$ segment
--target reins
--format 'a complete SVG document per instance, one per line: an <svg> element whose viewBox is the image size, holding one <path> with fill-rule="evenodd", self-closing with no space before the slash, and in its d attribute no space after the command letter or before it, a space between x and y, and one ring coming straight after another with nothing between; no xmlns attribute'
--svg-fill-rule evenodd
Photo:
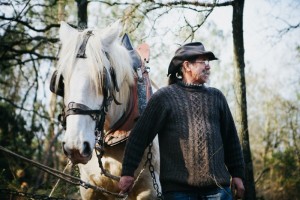
<svg viewBox="0 0 300 200"><path fill-rule="evenodd" d="M19 158L25 161L30 163L36 167L56 177L74 185L81 186L87 189L90 188L96 191L102 192L107 194L112 195L119 198L125 198L128 196L126 195L125 195L108 191L105 189L101 187L94 185L91 184L82 180L79 178L66 174L57 170L44 165L37 162L24 157L13 152L1 146L0 145L0 150L4 152Z"/></svg>
<svg viewBox="0 0 300 200"><path fill-rule="evenodd" d="M116 99L113 92L119 92L114 68L112 67L106 68L104 65L103 76L103 84L102 88L103 94L103 102L99 109L93 109L83 104L75 102L69 102L67 106L62 111L58 118L65 130L66 128L66 118L71 115L88 115L96 122L95 131L96 143L95 150L98 160L99 166L103 175L116 181L120 180L119 176L112 175L109 171L105 169L101 160L105 153L104 149L106 144L106 136L104 132L104 126L106 115L113 100L117 105L121 105ZM119 128L125 126L132 126L136 119L131 113L134 110L141 114L152 93L151 82L148 73L149 68L145 67L144 62L147 62L149 58L144 57L147 53L149 57L149 47L137 49L143 52L137 53L131 46L128 36L125 34L123 44L130 53L133 60L133 68L136 73L136 84L131 91L130 97L135 95L139 98L134 100L130 99L128 105L130 109L125 109L127 110L112 128L112 129L107 132L107 135L114 132ZM76 185L79 185L86 188L90 188L120 198L127 198L127 195L123 195L108 191L103 188L85 182L76 177L73 177L39 164L35 163L35 165L47 172L59 178ZM147 159L143 167L135 181L134 186L138 181L140 176L144 171L145 167L149 164L149 169L153 182L153 186L157 193L158 199L162 199L160 190L159 192L159 187L155 177L154 168L151 162L152 158L151 144L148 150ZM58 77L56 71L51 79L50 90L53 92L63 97L64 97L63 78L62 76ZM84 59L87 58L85 52L87 43L91 35L93 35L92 31L87 31L80 46L76 57ZM58 83L58 88L53 87L53 83L56 83L56 78L59 78ZM118 144L126 140L128 136L126 138L119 141L110 146ZM108 52L104 52L108 60L110 60ZM131 120L130 125L126 124L129 118ZM134 104L133 101L137 101Z"/></svg>
<svg viewBox="0 0 300 200"><path fill-rule="evenodd" d="M117 105L121 104L115 100L114 93L110 89L119 92L119 89L116 82L116 76L114 68L110 67L110 71L104 74L105 75L104 80L103 93L104 97L101 108L98 110L93 110L83 104L72 102L69 103L67 107L66 113L64 113L63 122L70 115L89 115L96 123L95 131L96 141L95 151L98 159L99 168L100 168L103 175L116 181L120 181L120 177L112 174L104 168L102 161L105 151L104 151L106 139L105 137L122 127L126 130L128 126L132 129L133 124L136 119L135 113L142 113L152 93L151 82L148 75L149 71L149 68L145 66L145 62L149 62L149 46L145 44L141 45L136 52L131 46L129 38L127 34L125 34L122 41L124 45L130 53L133 60L133 68L136 73L135 84L131 89L130 99L126 111L107 133L107 135L104 134L104 127L105 117L109 106L113 100L114 100ZM137 177L135 180L133 187L134 187L148 164L153 183L153 186L157 194L157 199L162 199L162 194L159 190L154 171L154 167L152 163L152 143L148 147L147 159ZM82 44L79 49L79 53L77 54L77 58L86 58L85 52L85 48L89 38L92 34L92 32L87 32ZM111 75L113 87L110 87L105 81L108 74ZM126 140L126 138L110 146L118 144ZM109 61L109 54L105 52L106 57ZM133 99L135 95L137 99ZM104 72L107 72L105 69Z"/></svg>

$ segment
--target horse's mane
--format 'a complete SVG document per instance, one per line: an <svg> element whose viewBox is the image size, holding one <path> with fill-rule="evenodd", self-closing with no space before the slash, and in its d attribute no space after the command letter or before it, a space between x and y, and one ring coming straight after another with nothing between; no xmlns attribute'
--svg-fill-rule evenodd
<svg viewBox="0 0 300 200"><path fill-rule="evenodd" d="M97 95L103 94L103 86L105 80L107 88L114 88L113 82L110 71L111 66L114 69L115 73L116 86L121 90L124 89L129 88L129 85L133 84L133 74L131 64L131 59L128 52L125 47L120 44L119 38L115 38L112 41L110 37L110 42L105 41L101 35L106 30L93 29L92 34L89 39L85 49L86 58L76 58L79 48L83 41L85 34L92 29L87 29L83 31L77 31L77 34L69 35L68 41L64 41L61 48L58 65L57 72L57 77L63 75L65 87L69 88L68 87L73 72L75 67L75 63L80 59L85 59L87 63L86 67L89 73L90 80L96 91ZM126 94L123 98L121 93L117 95L120 101L124 100ZM58 78L56 84L58 86ZM123 92L127 93L130 91L125 91ZM110 89L109 92L113 92Z"/></svg>

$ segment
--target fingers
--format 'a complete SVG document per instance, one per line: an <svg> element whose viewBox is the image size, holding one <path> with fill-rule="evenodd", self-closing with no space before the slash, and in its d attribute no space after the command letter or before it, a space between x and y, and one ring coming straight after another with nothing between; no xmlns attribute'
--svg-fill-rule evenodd
<svg viewBox="0 0 300 200"><path fill-rule="evenodd" d="M232 182L231 187L233 193L234 199L238 199L243 198L245 190L243 183L243 182L240 178L236 177L234 178L232 178Z"/></svg>
<svg viewBox="0 0 300 200"><path fill-rule="evenodd" d="M129 192L132 188L134 181L134 177L128 176L122 176L120 179L119 184L118 182L118 186L120 190L120 194L124 194Z"/></svg>
<svg viewBox="0 0 300 200"><path fill-rule="evenodd" d="M239 187L238 189L237 187L236 193L236 197L239 199L243 198L245 189L243 188L245 187Z"/></svg>

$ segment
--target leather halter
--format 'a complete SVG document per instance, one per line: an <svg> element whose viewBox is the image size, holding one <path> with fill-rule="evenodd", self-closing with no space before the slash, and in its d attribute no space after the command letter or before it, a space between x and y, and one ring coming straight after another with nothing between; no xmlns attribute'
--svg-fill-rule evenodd
<svg viewBox="0 0 300 200"><path fill-rule="evenodd" d="M104 83L103 88L103 95L104 97L101 108L94 110L83 104L74 102L70 102L66 108L58 117L59 120L66 130L66 118L70 115L88 115L96 122L95 135L101 143L105 143L110 146L113 146L126 140L129 136L130 132L139 116L143 111L152 93L151 83L148 74L148 70L144 63L149 61L149 46L145 44L138 46L137 50L134 50L131 45L128 35L126 33L123 38L122 42L129 52L133 61L133 68L136 73L135 81L135 85L130 88L130 98L126 110L121 117L107 132L103 137L103 131L106 114L113 99L117 105L121 105L115 98L111 89L119 92L119 89L117 85L114 68L110 67L110 70L104 69L104 81L109 72L112 79L112 88L108 83ZM92 31L88 31L85 35L76 57L79 58L86 58L85 51L88 40L92 34ZM55 93L61 90L55 90L53 84L50 85L50 90ZM56 73L54 72L51 82L55 83ZM109 60L109 53L104 52L108 60ZM63 77L61 76L59 81L63 83ZM63 98L63 87L60 94Z"/></svg>
<svg viewBox="0 0 300 200"><path fill-rule="evenodd" d="M79 58L86 58L85 52L86 46L87 43L91 35L93 35L92 32L93 31L87 31L87 32L84 37L84 39L79 49L76 57Z"/></svg>
<svg viewBox="0 0 300 200"><path fill-rule="evenodd" d="M98 109L94 110L83 104L74 102L70 102L67 107L66 111L63 110L62 112L58 117L59 120L65 129L66 129L66 118L70 115L89 115L96 123L95 132L95 136L99 138L103 131L106 114L108 110L108 108L112 101L113 99L118 105L119 103L115 98L112 93L113 92L108 91L109 89L106 82L105 82L102 89L103 89L103 94L104 98L103 99L102 106ZM92 31L87 31L87 32L84 36L84 38L76 57L79 58L86 58L85 50L86 48L87 43L89 39L92 34ZM107 73L108 73L106 68L105 67L104 74L104 79L106 79ZM110 69L110 73L114 73L114 71ZM105 52L105 53L108 58L109 54ZM113 78L115 78L115 74L112 74ZM116 81L113 82L116 83Z"/></svg>

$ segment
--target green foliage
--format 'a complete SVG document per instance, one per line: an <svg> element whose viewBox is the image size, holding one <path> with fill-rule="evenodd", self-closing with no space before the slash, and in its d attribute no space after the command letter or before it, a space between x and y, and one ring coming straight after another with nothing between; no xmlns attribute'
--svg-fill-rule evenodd
<svg viewBox="0 0 300 200"><path fill-rule="evenodd" d="M294 97L289 99L282 95L265 85L261 88L256 88L258 97L254 108L252 108L255 113L259 113L252 121L250 132L254 133L252 140L254 141L252 148L254 151L253 157L255 170L257 173L256 189L259 196L266 200L277 199L299 199L300 194L298 189L300 186L300 156L299 152L300 142L300 111L299 90L293 93ZM256 75L256 82L260 82L259 81ZM294 98L296 100L290 100ZM262 94L264 94L262 99Z"/></svg>
<svg viewBox="0 0 300 200"><path fill-rule="evenodd" d="M32 147L32 143L35 133L27 129L26 126L27 126L26 121L23 116L17 115L14 108L9 104L0 102L0 138L0 145L16 153L21 154L29 158L31 158L35 151ZM25 174L25 170L29 172L30 170L26 164L20 162L12 157L1 152L0 163L0 173L1 178L0 184L1 188L9 187L19 187L24 178ZM29 178L29 176L26 177Z"/></svg>
<svg viewBox="0 0 300 200"><path fill-rule="evenodd" d="M34 137L34 133L30 131L25 128L27 124L23 116L15 114L15 108L10 105L11 104L5 103L1 103L0 101L0 111L1 109L0 118L1 123L0 126L0 144L18 152L23 151L28 155L32 155L32 150L28 149L31 145L33 137ZM26 153L27 149L30 152Z"/></svg>
<svg viewBox="0 0 300 200"><path fill-rule="evenodd" d="M288 195L289 199L297 199L300 195L300 190L299 192L300 184L300 161L298 156L297 158L297 153L294 148L291 147L285 150L277 152L272 155L272 157L267 160L267 164L271 169L269 175L268 173L268 178L271 180L270 183L276 190L273 190L272 194L268 194L277 199L285 199Z"/></svg>
<svg viewBox="0 0 300 200"><path fill-rule="evenodd" d="M281 179L281 183L284 187L284 185L290 185L289 182L298 184L298 187L294 187L299 189L300 179L299 175L300 171L300 167L298 161L296 156L295 158L295 151L293 148L289 148L282 152L278 152L273 154L273 158L271 160L270 164L274 166L274 170L278 171L280 176L284 178ZM293 179L296 178L295 180Z"/></svg>
<svg viewBox="0 0 300 200"><path fill-rule="evenodd" d="M23 1L10 1L7 3L0 4L0 81L0 145L14 152L27 158L41 162L46 162L43 160L46 156L53 168L52 153L47 147L48 142L45 138L53 139L54 135L48 137L48 133L50 121L45 100L45 93L44 89L48 88L46 80L51 66L50 62L56 59L55 55L57 51L57 28L60 26L57 22L57 1ZM52 185L45 186L43 182L44 177L40 170L27 163L7 154L0 152L0 188L8 188L16 190L35 190L40 187L48 188ZM49 185L53 179L51 176Z"/></svg>

